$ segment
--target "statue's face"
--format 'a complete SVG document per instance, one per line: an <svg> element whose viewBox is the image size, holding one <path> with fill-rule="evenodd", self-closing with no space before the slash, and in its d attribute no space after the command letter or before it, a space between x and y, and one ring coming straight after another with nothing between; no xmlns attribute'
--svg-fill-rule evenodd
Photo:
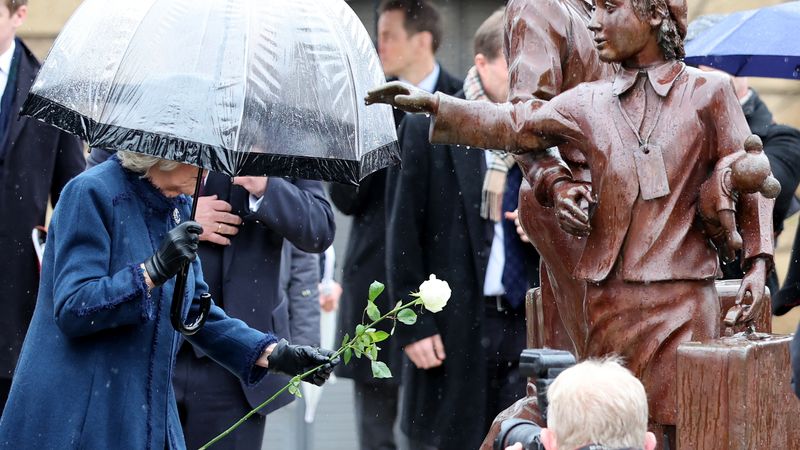
<svg viewBox="0 0 800 450"><path fill-rule="evenodd" d="M595 36L595 41L599 54L600 59L605 62L623 62L636 56L647 47L654 44L657 46L656 36L650 21L640 18L637 14L632 4L632 0L595 0L595 7L589 27Z"/></svg>

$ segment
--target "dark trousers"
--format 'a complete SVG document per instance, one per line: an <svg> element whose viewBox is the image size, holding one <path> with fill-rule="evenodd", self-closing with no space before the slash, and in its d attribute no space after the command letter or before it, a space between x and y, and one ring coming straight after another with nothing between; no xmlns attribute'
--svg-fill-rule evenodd
<svg viewBox="0 0 800 450"><path fill-rule="evenodd" d="M0 403L0 416L1 416L8 398L12 382L12 378L0 378Z"/></svg>
<svg viewBox="0 0 800 450"><path fill-rule="evenodd" d="M398 407L398 385L381 382L355 382L354 384L354 391L357 427L360 446L360 450L393 450L397 448L393 433Z"/></svg>
<svg viewBox="0 0 800 450"><path fill-rule="evenodd" d="M494 418L498 414L521 398L525 397L527 380L519 374L519 355L526 346L526 327L524 305L517 310L512 310L507 305L503 311L498 311L496 302L487 302L485 314L483 342L485 346L487 358L487 401L485 431L488 432Z"/></svg>
<svg viewBox="0 0 800 450"><path fill-rule="evenodd" d="M187 449L197 449L228 428L252 409L247 401L238 378L207 357L197 358L190 345L185 343L178 354L173 381L180 419L183 428ZM232 433L218 443L220 449L250 450L257 450L261 448L265 425L265 417L259 414L255 414Z"/></svg>

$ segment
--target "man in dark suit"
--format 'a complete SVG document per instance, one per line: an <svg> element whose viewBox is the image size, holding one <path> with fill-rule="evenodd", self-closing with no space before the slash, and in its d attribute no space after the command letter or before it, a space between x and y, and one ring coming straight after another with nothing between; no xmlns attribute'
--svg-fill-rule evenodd
<svg viewBox="0 0 800 450"><path fill-rule="evenodd" d="M64 185L72 178L84 170L85 164L82 142L73 136L36 120L24 117L18 119L18 112L26 98L41 64L20 39L15 38L16 29L24 22L27 14L27 2L23 0L5 0L0 5L0 90L2 97L0 104L0 207L4 217L0 221L0 281L5 311L0 318L0 355L0 405L5 405L12 376L36 301L39 280L37 259L30 235L35 226L44 225L49 197L55 205Z"/></svg>
<svg viewBox="0 0 800 450"><path fill-rule="evenodd" d="M291 339L288 298L280 293L281 287L279 281L284 238L303 251L318 253L323 251L332 243L335 230L332 211L320 182L306 180L256 177L237 177L232 180L227 176L211 172L206 180L204 194L199 200L197 219L204 228L199 251L205 278L215 302L230 315L244 320L252 327ZM190 346L184 345L179 352L174 383L179 410L189 448L198 448L283 387L289 379L282 377L273 377L252 388L243 387L238 379ZM246 422L222 443L226 448L247 450L260 448L265 424L264 415L288 403L293 398L286 394Z"/></svg>
<svg viewBox="0 0 800 450"><path fill-rule="evenodd" d="M359 188L332 184L330 191L332 201L341 212L354 218L344 259L345 265L342 283L343 295L341 299L338 326L338 341L347 333L352 334L356 325L361 323L369 286L374 281L386 282L385 253L386 227L384 202L386 183L386 170L381 170L363 179ZM404 80L430 92L439 91L452 94L461 89L462 82L449 74L436 63L435 54L441 41L441 21L437 10L423 0L387 0L380 4L378 26L378 52L387 77ZM387 361L394 375L392 379L373 379L369 362L364 359L353 359L350 364L337 366L336 375L355 380L355 398L360 450L391 450L396 448L393 430L398 405L399 353L392 355L389 347L381 355ZM389 310L389 296L385 294L378 298L378 305L384 312ZM405 114L395 109L395 120L398 125ZM389 330L390 324L380 324L385 331Z"/></svg>
<svg viewBox="0 0 800 450"><path fill-rule="evenodd" d="M518 374L519 353L525 348L524 296L528 288L538 286L538 256L532 246L521 242L512 221L503 217L516 209L522 174L512 158L506 163L500 153L456 149L450 146L431 145L428 140L429 118L419 115L409 115L404 119L399 132L403 162L402 168L391 168L388 177L387 260L389 291L393 301L404 300L431 274L449 282L454 295L446 307L437 314L421 312L414 326L398 326L393 342L402 346L411 363L404 367L402 377L402 428L413 450L478 448L495 414L525 395L525 379ZM508 91L508 70L502 51L503 11L498 11L482 24L475 35L475 66L468 72L463 94L469 100L505 101Z"/></svg>

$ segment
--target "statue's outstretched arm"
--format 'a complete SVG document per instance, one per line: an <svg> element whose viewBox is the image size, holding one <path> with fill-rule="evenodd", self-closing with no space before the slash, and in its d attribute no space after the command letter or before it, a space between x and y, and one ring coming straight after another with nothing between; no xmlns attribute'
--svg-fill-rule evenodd
<svg viewBox="0 0 800 450"><path fill-rule="evenodd" d="M537 100L514 104L509 103L497 104L486 101L468 101L437 93L437 111L431 122L430 139L432 143L461 145L480 148L502 150L516 154L535 152L542 152L568 139L570 135L580 132L574 124L566 119L551 108L548 102Z"/></svg>

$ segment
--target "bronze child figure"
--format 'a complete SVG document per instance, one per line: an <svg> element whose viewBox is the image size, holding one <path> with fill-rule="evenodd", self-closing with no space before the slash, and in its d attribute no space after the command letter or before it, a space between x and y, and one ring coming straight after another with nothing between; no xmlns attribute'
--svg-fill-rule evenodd
<svg viewBox="0 0 800 450"><path fill-rule="evenodd" d="M703 341L719 336L719 303L713 280L719 271L717 253L697 216L698 192L722 157L744 152L743 144L750 132L728 77L689 68L682 62L686 20L686 0L598 0L589 25L601 60L622 65L614 77L580 85L545 102L533 99L523 103L494 105L484 102L468 102L439 94L429 94L399 83L389 83L367 94L366 103L388 103L406 111L433 114L430 136L432 142L500 149L517 154L545 152L551 146L567 143L582 151L591 172L591 185L574 179L567 166L546 181L560 226L567 232L587 240L573 275L587 281L584 309L588 332L580 357L620 354L647 389L652 424L664 426L673 439L676 420L676 352L679 344L690 340ZM740 195L738 202L743 257L746 273L738 295L741 301L749 292L753 299L743 318L755 317L762 306L766 271L772 263L771 213L772 201L756 193Z"/></svg>

